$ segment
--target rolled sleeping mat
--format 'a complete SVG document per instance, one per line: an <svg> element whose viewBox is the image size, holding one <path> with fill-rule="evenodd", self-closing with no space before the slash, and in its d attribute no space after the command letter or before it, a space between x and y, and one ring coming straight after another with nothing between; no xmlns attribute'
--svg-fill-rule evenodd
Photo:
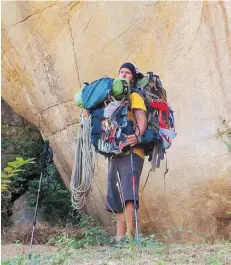
<svg viewBox="0 0 231 265"><path fill-rule="evenodd" d="M75 103L79 108L83 108L84 107L82 99L82 91L80 91L76 93L74 99Z"/></svg>
<svg viewBox="0 0 231 265"><path fill-rule="evenodd" d="M116 98L114 99L121 99L126 95L127 95L130 90L130 85L129 80L121 78L117 78L115 79L114 80L112 86L112 96Z"/></svg>

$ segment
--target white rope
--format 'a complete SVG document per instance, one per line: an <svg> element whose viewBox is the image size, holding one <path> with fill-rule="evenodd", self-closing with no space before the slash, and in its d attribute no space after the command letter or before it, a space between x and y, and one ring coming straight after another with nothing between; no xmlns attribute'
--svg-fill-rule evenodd
<svg viewBox="0 0 231 265"><path fill-rule="evenodd" d="M90 189L94 174L93 152L93 148L91 144L91 118L88 119L82 116L81 124L79 123L77 136L77 140L73 167L70 185L72 206L76 209L82 209L85 203L86 194L87 195Z"/></svg>

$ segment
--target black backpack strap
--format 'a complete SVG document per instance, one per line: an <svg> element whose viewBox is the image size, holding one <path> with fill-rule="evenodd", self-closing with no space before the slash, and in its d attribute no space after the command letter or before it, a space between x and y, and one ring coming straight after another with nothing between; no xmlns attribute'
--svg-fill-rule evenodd
<svg viewBox="0 0 231 265"><path fill-rule="evenodd" d="M141 96L144 101L145 99L145 98L142 92L141 88L134 87L132 88L131 89L130 93L132 94L133 93L137 93Z"/></svg>
<svg viewBox="0 0 231 265"><path fill-rule="evenodd" d="M159 77L159 75L155 74L152 72L147 72L147 73L149 76L149 83L150 87L154 88L157 92L158 90L158 97L160 98L164 98L166 101L167 97L166 92L162 85L161 81Z"/></svg>
<svg viewBox="0 0 231 265"><path fill-rule="evenodd" d="M154 75L153 72L147 72L147 73L149 77L149 84L153 82L154 78L153 79Z"/></svg>
<svg viewBox="0 0 231 265"><path fill-rule="evenodd" d="M130 91L130 94L134 93L138 93L144 101L144 103L145 101L146 103L145 98L143 94L141 89L136 87L132 87ZM131 104L129 99L129 102L128 109L131 110Z"/></svg>

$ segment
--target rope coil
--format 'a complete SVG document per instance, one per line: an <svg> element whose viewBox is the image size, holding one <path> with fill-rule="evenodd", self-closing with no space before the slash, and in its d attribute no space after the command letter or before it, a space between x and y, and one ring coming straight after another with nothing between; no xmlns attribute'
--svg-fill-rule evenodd
<svg viewBox="0 0 231 265"><path fill-rule="evenodd" d="M77 140L73 167L70 185L71 195L71 200L73 208L78 210L82 209L85 203L86 196L88 195L93 179L94 173L93 152L93 148L91 144L91 118L85 118L82 114L81 119L81 123L79 123L78 127Z"/></svg>

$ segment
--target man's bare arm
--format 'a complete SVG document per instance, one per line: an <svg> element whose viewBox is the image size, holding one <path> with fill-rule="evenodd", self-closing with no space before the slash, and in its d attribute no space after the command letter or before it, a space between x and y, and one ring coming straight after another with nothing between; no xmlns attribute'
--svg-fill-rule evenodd
<svg viewBox="0 0 231 265"><path fill-rule="evenodd" d="M134 113L139 129L136 130L136 134L140 136L142 136L146 130L147 128L147 120L146 111L145 111L141 109L134 109Z"/></svg>
<svg viewBox="0 0 231 265"><path fill-rule="evenodd" d="M133 109L135 117L137 122L138 128L136 130L135 134L134 134L127 136L127 139L126 144L132 146L136 145L138 143L138 139L137 136L142 136L146 130L147 126L147 119L146 112L144 110L140 109Z"/></svg>

